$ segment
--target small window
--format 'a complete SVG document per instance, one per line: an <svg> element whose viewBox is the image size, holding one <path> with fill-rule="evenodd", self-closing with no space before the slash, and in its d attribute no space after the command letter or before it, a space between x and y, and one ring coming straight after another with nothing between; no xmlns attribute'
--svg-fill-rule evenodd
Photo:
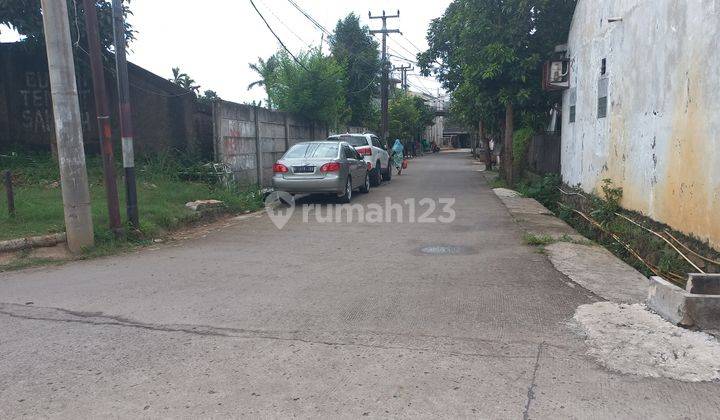
<svg viewBox="0 0 720 420"><path fill-rule="evenodd" d="M569 97L569 122L571 123L575 123L576 119L576 112L577 94L577 90L574 88L570 90Z"/></svg>
<svg viewBox="0 0 720 420"><path fill-rule="evenodd" d="M607 71L607 62L606 58L603 58L601 62L601 75L605 75Z"/></svg>
<svg viewBox="0 0 720 420"><path fill-rule="evenodd" d="M607 116L607 97L601 97L599 98L598 99L598 117L599 119L606 118Z"/></svg>
<svg viewBox="0 0 720 420"><path fill-rule="evenodd" d="M608 107L608 85L609 83L608 78L601 78L598 83L598 94L597 111L598 119L605 118L607 117Z"/></svg>

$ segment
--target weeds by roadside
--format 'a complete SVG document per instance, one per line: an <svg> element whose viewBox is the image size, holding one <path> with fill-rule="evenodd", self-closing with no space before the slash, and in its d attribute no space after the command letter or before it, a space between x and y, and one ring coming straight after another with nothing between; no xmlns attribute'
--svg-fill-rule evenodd
<svg viewBox="0 0 720 420"><path fill-rule="evenodd" d="M534 198L572 226L582 235L605 247L646 276L660 275L679 284L683 284L687 273L702 270L708 272L720 272L720 265L712 263L720 261L720 255L705 243L693 238L689 238L663 224L654 221L639 214L622 209L621 205L623 189L612 184L611 180L604 180L601 190L601 196L592 195L577 191L566 191L562 186L559 176L549 175L531 180L524 180L518 184L518 192L525 196ZM548 246L552 238L538 237L526 238L526 243L540 247ZM695 251L689 248L687 244L691 244Z"/></svg>
<svg viewBox="0 0 720 420"><path fill-rule="evenodd" d="M125 238L116 238L109 229L101 162L99 157L88 157L87 164L91 198L91 205L97 246L87 252L79 258L91 258L149 244L164 233L195 222L201 216L185 207L186 202L202 199L216 199L224 202L226 213L237 213L256 210L262 207L262 193L256 188L242 190L230 187L218 181L213 172L206 166L189 162L167 155L155 155L137 163L137 187L141 221L139 230L126 230ZM64 231L64 216L57 161L50 154L17 153L0 156L0 169L12 170L15 193L16 217L8 217L4 195L0 200L0 240L55 233ZM121 175L123 170L117 169L121 211L124 219L125 200ZM13 266L21 268L42 263L28 258L22 258Z"/></svg>

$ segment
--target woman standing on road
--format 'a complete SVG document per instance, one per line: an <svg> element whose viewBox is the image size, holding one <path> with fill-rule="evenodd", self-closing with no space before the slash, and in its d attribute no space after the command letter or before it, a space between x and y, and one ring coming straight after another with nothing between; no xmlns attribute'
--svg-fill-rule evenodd
<svg viewBox="0 0 720 420"><path fill-rule="evenodd" d="M392 148L392 156L393 164L397 170L398 175L400 175L402 171L402 164L404 157L403 151L404 149L402 142L398 139L396 139L394 144Z"/></svg>

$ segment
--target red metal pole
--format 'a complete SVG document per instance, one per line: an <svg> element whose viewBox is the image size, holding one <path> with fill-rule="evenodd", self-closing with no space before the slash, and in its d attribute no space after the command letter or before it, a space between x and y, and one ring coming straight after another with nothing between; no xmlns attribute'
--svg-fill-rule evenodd
<svg viewBox="0 0 720 420"><path fill-rule="evenodd" d="M115 170L108 100L106 94L106 88L98 30L97 13L94 0L84 0L83 2L89 51L90 64L92 76L95 105L98 124L100 146L103 165L104 181L106 194L110 229L117 234L120 232L122 223L120 214L117 184Z"/></svg>

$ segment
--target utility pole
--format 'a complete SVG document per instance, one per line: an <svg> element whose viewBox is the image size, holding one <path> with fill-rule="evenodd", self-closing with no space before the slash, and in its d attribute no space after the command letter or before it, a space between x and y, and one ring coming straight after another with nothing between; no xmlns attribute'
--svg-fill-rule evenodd
<svg viewBox="0 0 720 420"><path fill-rule="evenodd" d="M41 5L46 44L57 145L68 249L73 253L79 253L84 248L94 246L94 237L81 120L67 8L66 1L42 0Z"/></svg>
<svg viewBox="0 0 720 420"><path fill-rule="evenodd" d="M130 103L129 96L129 84L126 55L125 25L123 13L123 0L112 0L112 9L117 79L119 102L119 113L122 144L123 163L125 175L126 199L126 205L128 220L131 226L135 228L139 227L139 221L137 197L135 167L134 166L133 135Z"/></svg>
<svg viewBox="0 0 720 420"><path fill-rule="evenodd" d="M400 71L401 73L401 85L403 90L406 91L408 90L408 77L407 79L408 72L414 70L414 67L410 65L401 65L401 66L393 68L393 71Z"/></svg>
<svg viewBox="0 0 720 420"><path fill-rule="evenodd" d="M108 101L106 95L106 87L99 39L97 13L95 6L95 0L83 0L83 6L85 13L86 30L92 77L94 97L98 126L100 147L102 157L104 180L107 202L109 221L109 227L116 235L120 233L121 223L117 185L115 169Z"/></svg>
<svg viewBox="0 0 720 420"><path fill-rule="evenodd" d="M395 18L399 18L400 14L399 9L395 15L387 15L383 9L382 15L373 16L371 12L368 13L369 19L382 19L382 30L371 30L370 34L382 34L382 69L381 92L381 136L386 143L389 135L388 118L389 81L390 62L387 58L387 35L391 33L402 33L397 29L387 29L387 19Z"/></svg>

